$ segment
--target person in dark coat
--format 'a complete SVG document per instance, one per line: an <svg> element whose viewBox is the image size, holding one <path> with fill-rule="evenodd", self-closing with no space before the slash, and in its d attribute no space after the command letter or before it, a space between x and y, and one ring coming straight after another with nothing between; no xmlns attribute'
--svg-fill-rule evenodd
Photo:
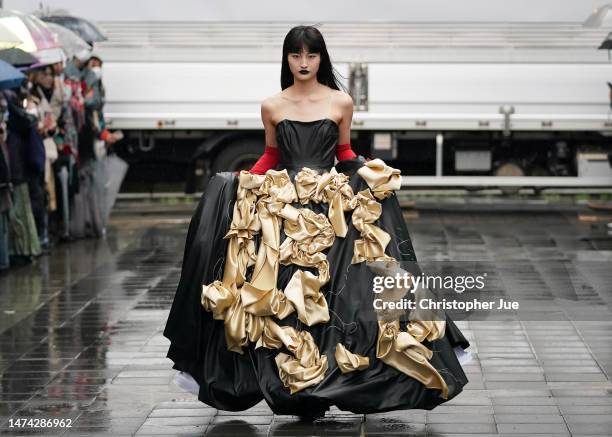
<svg viewBox="0 0 612 437"><path fill-rule="evenodd" d="M0 271L8 269L10 265L9 252L9 242L8 238L9 230L9 213L12 206L11 192L12 188L10 172L8 148L6 143L7 131L6 121L8 120L8 111L6 99L0 95Z"/></svg>
<svg viewBox="0 0 612 437"><path fill-rule="evenodd" d="M44 169L44 146L37 141L35 136L37 121L36 117L28 113L20 104L27 92L22 86L17 92L10 90L3 91L7 104L8 111L6 148L8 152L11 183L13 188L12 207L9 211L9 254L11 258L11 264L31 261L42 253L40 242L32 210L28 182L33 175L41 174Z"/></svg>

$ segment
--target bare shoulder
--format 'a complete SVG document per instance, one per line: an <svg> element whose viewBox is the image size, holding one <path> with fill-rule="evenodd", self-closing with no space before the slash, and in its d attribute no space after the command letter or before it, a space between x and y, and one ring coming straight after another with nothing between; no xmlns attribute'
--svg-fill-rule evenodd
<svg viewBox="0 0 612 437"><path fill-rule="evenodd" d="M351 96L347 93L341 90L334 90L334 99L337 103L340 108L344 110L346 110L353 107L353 101Z"/></svg>
<svg viewBox="0 0 612 437"><path fill-rule="evenodd" d="M261 105L262 111L270 112L277 108L280 103L281 98L280 97L280 93L278 93L267 97L262 100Z"/></svg>
<svg viewBox="0 0 612 437"><path fill-rule="evenodd" d="M270 119L273 119L275 114L279 112L282 107L282 103L283 99L280 92L278 93L267 97L262 101L261 106L261 110L262 116L265 116Z"/></svg>
<svg viewBox="0 0 612 437"><path fill-rule="evenodd" d="M340 114L341 125L350 125L352 119L353 113L353 100L349 94L341 90L334 90L333 98L334 102L334 107L338 109L335 110Z"/></svg>
<svg viewBox="0 0 612 437"><path fill-rule="evenodd" d="M273 123L274 116L277 112L279 107L280 99L278 94L274 94L276 95L269 96L263 99L261 103L261 113L262 119L264 123L269 122Z"/></svg>

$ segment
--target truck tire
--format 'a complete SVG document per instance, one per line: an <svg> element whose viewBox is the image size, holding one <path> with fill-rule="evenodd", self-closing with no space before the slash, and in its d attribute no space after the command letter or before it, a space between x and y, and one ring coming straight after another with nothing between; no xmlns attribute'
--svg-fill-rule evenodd
<svg viewBox="0 0 612 437"><path fill-rule="evenodd" d="M212 169L212 174L225 171L248 170L259 158L263 152L263 144L259 141L247 139L239 142L231 143L220 148L218 153L213 162Z"/></svg>
<svg viewBox="0 0 612 437"><path fill-rule="evenodd" d="M496 176L525 176L525 172L523 168L517 163L513 161L505 162L495 169L494 174ZM510 196L514 195L519 193L520 189L519 187L499 187L503 195Z"/></svg>

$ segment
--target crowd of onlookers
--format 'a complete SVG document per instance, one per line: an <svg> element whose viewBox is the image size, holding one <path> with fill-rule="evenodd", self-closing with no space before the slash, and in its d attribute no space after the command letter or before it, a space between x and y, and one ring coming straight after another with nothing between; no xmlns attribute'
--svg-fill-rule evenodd
<svg viewBox="0 0 612 437"><path fill-rule="evenodd" d="M0 92L0 221L0 271L15 265L22 265L49 251L58 242L79 238L104 237L110 206L105 195L106 177L104 163L108 147L121 138L121 132L111 133L105 126L103 113L105 94L102 79L102 59L86 49L66 62L42 66L25 72L27 79L17 88L5 90Z"/></svg>

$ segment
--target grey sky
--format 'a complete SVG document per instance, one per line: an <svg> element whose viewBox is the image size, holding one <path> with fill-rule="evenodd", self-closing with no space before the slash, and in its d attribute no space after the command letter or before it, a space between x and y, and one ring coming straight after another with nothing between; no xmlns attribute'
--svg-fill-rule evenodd
<svg viewBox="0 0 612 437"><path fill-rule="evenodd" d="M29 12L38 8L41 3L46 7L67 9L73 14L96 20L152 20L237 21L258 20L291 21L305 23L320 21L360 21L364 20L379 21L456 21L535 22L582 22L596 7L612 2L612 0L354 0L350 1L310 0L293 1L283 0L108 0L101 1L85 0L3 0L4 7Z"/></svg>

